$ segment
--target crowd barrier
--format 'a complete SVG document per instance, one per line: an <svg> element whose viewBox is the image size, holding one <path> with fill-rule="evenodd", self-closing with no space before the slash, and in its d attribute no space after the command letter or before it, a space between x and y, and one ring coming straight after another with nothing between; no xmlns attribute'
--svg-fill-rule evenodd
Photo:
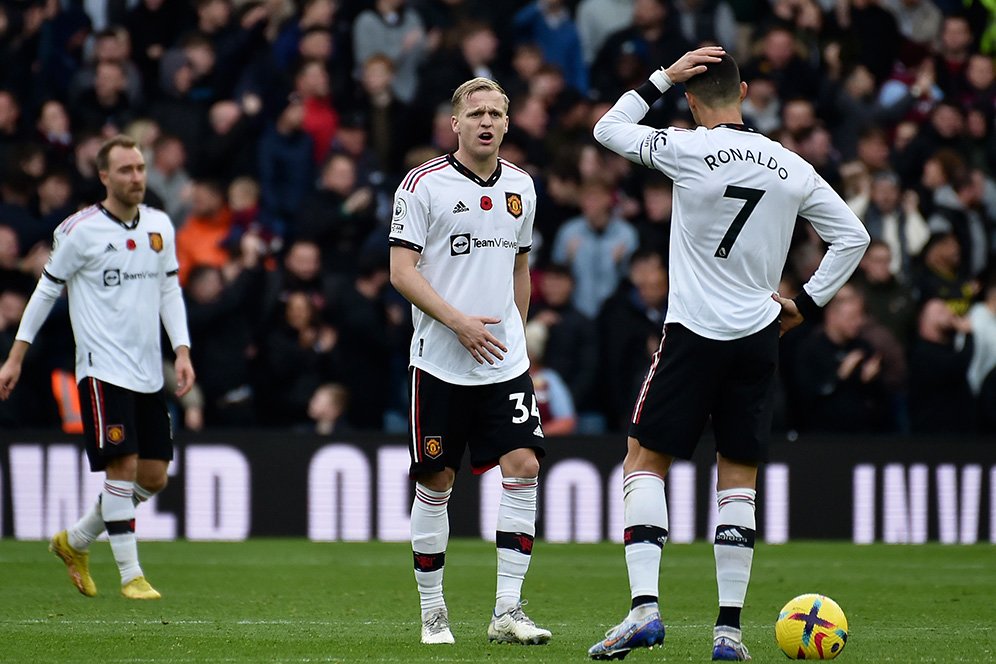
<svg viewBox="0 0 996 664"><path fill-rule="evenodd" d="M241 540L251 537L306 537L316 541L408 540L412 485L408 477L408 438L365 434L340 440L274 431L227 431L178 439L168 489L138 510L137 533L142 539ZM933 438L820 436L772 442L769 462L760 469L757 511L758 537L769 543L818 539L917 544L935 540L949 544L996 543L996 440L950 436ZM0 432L0 537L39 541L75 521L98 495L104 475L89 472L78 438L56 433ZM548 438L541 479L537 535L552 542L620 541L623 530L621 488L625 436ZM693 462L675 462L667 481L671 542L710 539L716 523L715 466L710 440L704 440ZM476 477L465 467L459 474L449 509L452 535L493 539L500 484L497 469Z"/></svg>

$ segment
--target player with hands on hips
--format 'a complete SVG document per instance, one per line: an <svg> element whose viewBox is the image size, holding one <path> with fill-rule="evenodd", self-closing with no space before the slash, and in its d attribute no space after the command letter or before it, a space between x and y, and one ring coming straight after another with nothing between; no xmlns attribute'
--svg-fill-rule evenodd
<svg viewBox="0 0 996 664"><path fill-rule="evenodd" d="M720 47L710 46L686 53L667 69L659 69L638 89L626 92L595 126L594 137L604 146L642 166L661 171L674 181L669 267L669 298L662 338L639 391L630 420L623 484L625 558L630 582L631 610L625 619L588 650L593 659L623 659L632 649L663 644L665 631L658 605L660 557L669 532L664 479L675 458L691 459L707 420L711 419L716 440L718 525L713 538L719 609L713 633L712 660L750 660L742 635L740 617L749 581L755 538L755 491L758 464L764 460L770 431L779 336L819 311L852 274L869 242L868 233L846 204L801 157L743 124L741 105L748 89L733 58ZM794 300L776 293L798 216L806 218L829 247L818 268ZM684 83L687 102L698 127L658 129L639 124L653 104L675 84Z"/></svg>

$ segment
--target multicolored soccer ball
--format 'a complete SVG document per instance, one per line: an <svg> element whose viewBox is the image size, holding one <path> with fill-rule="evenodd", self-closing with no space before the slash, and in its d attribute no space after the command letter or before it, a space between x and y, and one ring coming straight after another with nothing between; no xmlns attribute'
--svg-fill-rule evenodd
<svg viewBox="0 0 996 664"><path fill-rule="evenodd" d="M824 660L833 659L838 656L846 644L848 636L848 625L846 617L840 606L831 598L817 594L805 594L794 598L783 607L775 625L776 640L780 648L790 659L805 660Z"/></svg>

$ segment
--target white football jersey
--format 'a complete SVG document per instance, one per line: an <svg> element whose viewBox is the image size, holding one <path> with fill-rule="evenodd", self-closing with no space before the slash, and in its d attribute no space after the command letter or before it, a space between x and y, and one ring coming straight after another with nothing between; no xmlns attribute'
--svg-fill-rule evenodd
<svg viewBox="0 0 996 664"><path fill-rule="evenodd" d="M678 323L704 337L720 340L740 338L764 328L778 316L781 307L770 297L777 291L798 215L807 219L830 246L820 266L804 288L818 306L824 306L855 270L868 242L868 232L846 204L804 159L776 142L741 125L721 125L711 129L653 128L636 123L649 111L646 102L634 91L629 92L596 124L595 136L602 144L634 162L661 171L674 181L669 270L670 288L666 323Z"/></svg>
<svg viewBox="0 0 996 664"><path fill-rule="evenodd" d="M67 218L55 231L53 249L42 277L67 287L71 321L76 343L76 380L91 377L137 392L152 393L162 388L163 382L160 330L161 285L169 277L175 278L178 268L174 239L174 228L165 212L140 205L137 221L126 224L100 205L93 205ZM172 339L175 346L189 345L189 338Z"/></svg>
<svg viewBox="0 0 996 664"><path fill-rule="evenodd" d="M503 361L479 364L449 328L413 306L414 333L410 353L411 364L446 382L462 385L488 384L509 380L528 370L522 321L514 300L513 271L516 255L530 250L536 202L533 180L525 171L500 158L494 174L485 182L449 154L427 162L409 172L396 192L389 242L421 253L416 268L444 300L466 315L498 317L502 321L486 328L508 348Z"/></svg>

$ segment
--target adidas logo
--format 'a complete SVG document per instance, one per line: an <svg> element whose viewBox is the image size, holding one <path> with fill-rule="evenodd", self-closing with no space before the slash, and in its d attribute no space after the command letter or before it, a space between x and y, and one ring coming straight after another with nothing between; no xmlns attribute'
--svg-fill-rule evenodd
<svg viewBox="0 0 996 664"><path fill-rule="evenodd" d="M112 244L110 243L109 242L104 251L104 253L115 252L117 251L116 247Z"/></svg>
<svg viewBox="0 0 996 664"><path fill-rule="evenodd" d="M542 429L541 425L537 425L533 432L532 432L534 436L540 437L543 438L545 437Z"/></svg>
<svg viewBox="0 0 996 664"><path fill-rule="evenodd" d="M453 214L469 211L469 207L464 204L463 201L459 201L454 207L452 211Z"/></svg>
<svg viewBox="0 0 996 664"><path fill-rule="evenodd" d="M728 528L716 533L715 540L718 543L724 543L739 546L749 546L750 542L748 538L743 535L737 528Z"/></svg>

